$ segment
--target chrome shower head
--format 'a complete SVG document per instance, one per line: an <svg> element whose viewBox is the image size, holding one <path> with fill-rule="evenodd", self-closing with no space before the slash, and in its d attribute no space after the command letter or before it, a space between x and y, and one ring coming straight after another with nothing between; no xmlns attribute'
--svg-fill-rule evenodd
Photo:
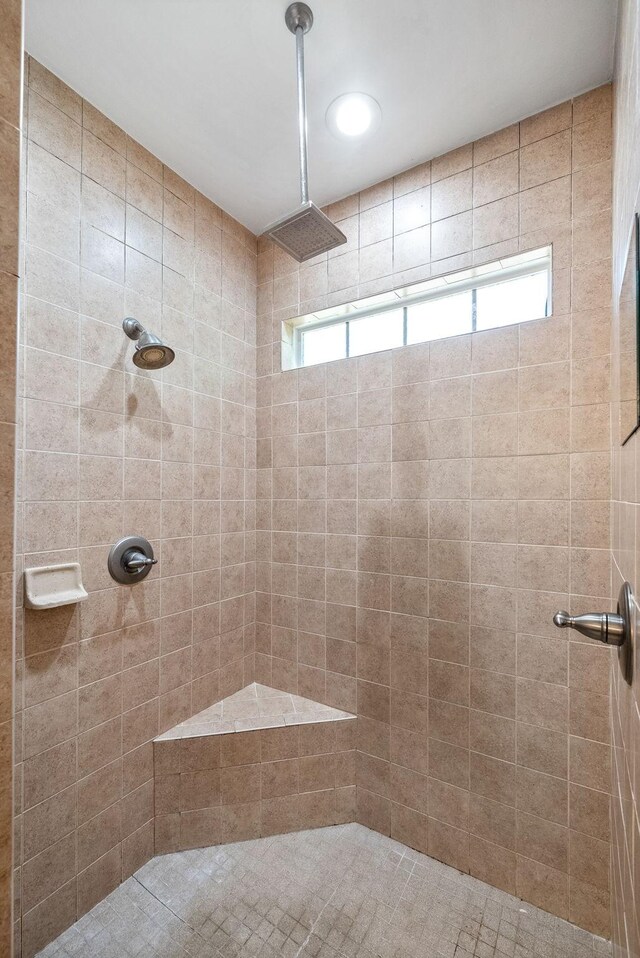
<svg viewBox="0 0 640 958"><path fill-rule="evenodd" d="M127 336L137 342L132 360L138 368L149 370L161 369L172 363L175 358L175 352L152 333L147 331L135 318L124 318L123 328Z"/></svg>
<svg viewBox="0 0 640 958"><path fill-rule="evenodd" d="M298 262L303 262L347 242L345 235L313 202L307 201L291 214L270 225L264 233Z"/></svg>

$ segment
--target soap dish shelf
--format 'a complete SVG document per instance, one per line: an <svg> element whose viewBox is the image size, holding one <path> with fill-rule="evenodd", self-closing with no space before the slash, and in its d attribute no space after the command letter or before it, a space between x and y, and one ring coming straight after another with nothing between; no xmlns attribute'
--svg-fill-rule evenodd
<svg viewBox="0 0 640 958"><path fill-rule="evenodd" d="M27 609L44 610L74 604L85 600L89 597L82 583L80 563L66 563L25 569L24 576L24 604Z"/></svg>

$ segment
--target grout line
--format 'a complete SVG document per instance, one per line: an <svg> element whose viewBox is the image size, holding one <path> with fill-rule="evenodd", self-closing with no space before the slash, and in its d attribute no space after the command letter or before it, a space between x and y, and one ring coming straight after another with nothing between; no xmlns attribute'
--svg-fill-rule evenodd
<svg viewBox="0 0 640 958"><path fill-rule="evenodd" d="M200 931L175 912L173 910L166 902L161 899L137 877L137 872L130 876L130 877L153 898L163 907L168 911L187 928L191 929L192 932L197 935L199 939L208 944L210 944L205 937L201 935Z"/></svg>
<svg viewBox="0 0 640 958"><path fill-rule="evenodd" d="M326 909L328 908L337 892L337 887L332 893L330 897L322 908L317 917L312 923L307 936L300 946L293 958L299 958L305 948L309 942L312 936Z"/></svg>

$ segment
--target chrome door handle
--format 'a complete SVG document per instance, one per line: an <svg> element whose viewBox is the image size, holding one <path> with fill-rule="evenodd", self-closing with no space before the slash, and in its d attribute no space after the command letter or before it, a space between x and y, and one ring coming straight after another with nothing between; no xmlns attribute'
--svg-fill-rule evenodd
<svg viewBox="0 0 640 958"><path fill-rule="evenodd" d="M586 636L610 645L621 645L625 639L625 621L622 615L610 613L588 613L576 616L572 616L564 610L560 610L553 617L554 624L559 628L572 628Z"/></svg>
<svg viewBox="0 0 640 958"><path fill-rule="evenodd" d="M620 667L626 681L631 684L633 677L636 610L635 600L629 582L624 582L620 590L616 613L590 613L574 616L563 610L556 612L552 619L557 628L572 628L590 638L618 648L618 656Z"/></svg>

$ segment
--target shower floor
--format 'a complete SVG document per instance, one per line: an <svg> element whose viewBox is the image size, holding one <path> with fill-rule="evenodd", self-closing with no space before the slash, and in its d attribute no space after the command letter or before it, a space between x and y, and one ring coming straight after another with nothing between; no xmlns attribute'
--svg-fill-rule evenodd
<svg viewBox="0 0 640 958"><path fill-rule="evenodd" d="M159 856L151 861L40 953L41 958L125 958L251 958L446 958L590 958L611 955L611 944L356 823Z"/></svg>

